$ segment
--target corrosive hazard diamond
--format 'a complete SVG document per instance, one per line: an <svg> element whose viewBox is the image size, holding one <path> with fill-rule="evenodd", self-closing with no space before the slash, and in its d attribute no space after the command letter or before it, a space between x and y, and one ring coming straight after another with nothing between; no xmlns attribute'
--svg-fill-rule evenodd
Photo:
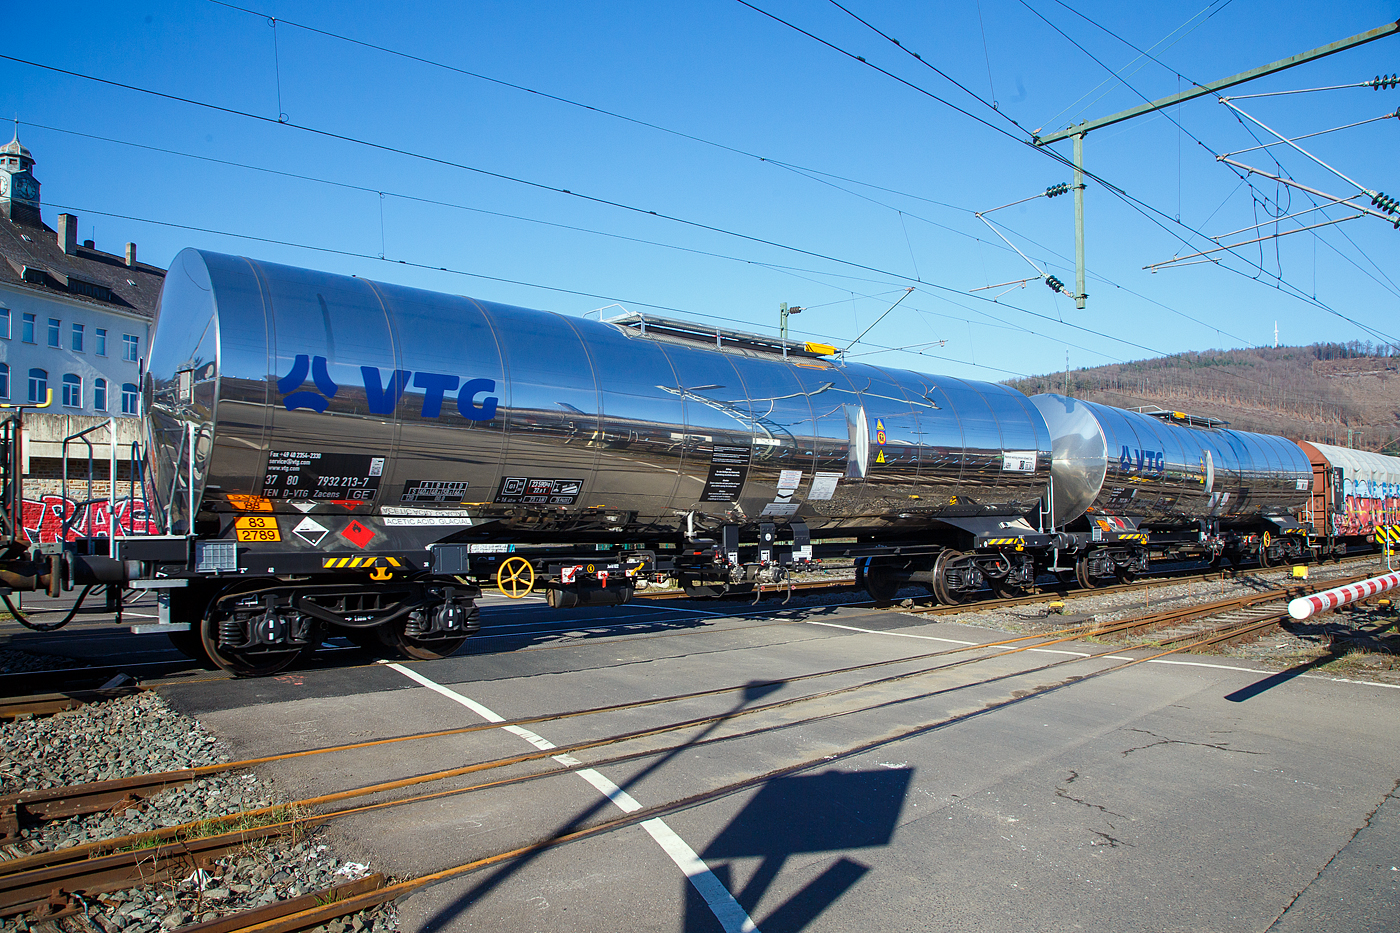
<svg viewBox="0 0 1400 933"><path fill-rule="evenodd" d="M329 532L328 528L308 516L292 529L294 533L305 542L314 547L318 545Z"/></svg>

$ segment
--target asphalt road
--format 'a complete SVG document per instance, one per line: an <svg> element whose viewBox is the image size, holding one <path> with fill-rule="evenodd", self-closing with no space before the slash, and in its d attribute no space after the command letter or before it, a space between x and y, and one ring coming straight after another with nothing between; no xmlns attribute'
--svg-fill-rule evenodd
<svg viewBox="0 0 1400 933"><path fill-rule="evenodd" d="M626 746L655 753L593 770L576 766L530 782L400 806L335 823L338 848L394 875L440 871L574 827L588 826L810 761L813 766L664 815L435 884L399 902L405 930L587 931L868 930L1337 931L1394 930L1400 917L1400 805L1393 795L1399 775L1400 690L1308 674L1279 678L1232 659L1180 656L1074 681L1122 661L1074 659L1105 646L1072 644L991 659L868 687L867 680L930 667L930 660L767 687L765 681L996 640L996 632L899 615L833 607L795 611L704 603L641 604L570 612L488 600L484 634L451 659L389 666L343 650L315 667L261 680L231 680L196 672L162 682L172 704L197 717L245 756L565 711L717 687L735 688L712 697L285 762L267 769L285 793L297 798L723 712L724 720ZM760 707L845 686L858 689L781 708ZM572 753L584 765L617 754L621 746ZM559 765L547 757L504 772L531 773ZM443 782L459 788L502 773L489 772Z"/></svg>

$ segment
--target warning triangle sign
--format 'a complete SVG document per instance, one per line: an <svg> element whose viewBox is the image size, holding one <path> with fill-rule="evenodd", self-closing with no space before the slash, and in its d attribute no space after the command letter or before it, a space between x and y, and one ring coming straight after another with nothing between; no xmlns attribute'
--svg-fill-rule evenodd
<svg viewBox="0 0 1400 933"><path fill-rule="evenodd" d="M878 453L875 463L886 463L882 448Z"/></svg>
<svg viewBox="0 0 1400 933"><path fill-rule="evenodd" d="M884 430L882 419L877 419L877 430Z"/></svg>

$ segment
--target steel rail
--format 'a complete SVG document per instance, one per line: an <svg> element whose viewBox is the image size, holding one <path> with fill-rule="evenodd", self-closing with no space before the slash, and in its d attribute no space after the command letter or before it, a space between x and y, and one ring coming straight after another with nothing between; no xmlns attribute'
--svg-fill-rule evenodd
<svg viewBox="0 0 1400 933"><path fill-rule="evenodd" d="M623 816L571 831L550 835L517 847L434 872L411 878L333 903L295 910L290 904L275 918L247 916L243 922L221 928L220 933L289 933L385 903L424 887L565 844L589 838L726 797L773 780L828 765L831 761L853 757L894 743L964 722L1085 680L1198 647L1205 647L1229 637L1238 637L1262 625L1252 623L1184 645L1042 687L974 710L883 736L839 751L771 770L672 801L643 808ZM1046 668L1105 656L1093 655L1088 658L1076 658L1053 662ZM194 928L182 928L174 933L194 933ZM392 805L389 801L375 806Z"/></svg>
<svg viewBox="0 0 1400 933"><path fill-rule="evenodd" d="M0 838L18 836L22 813L31 823L128 807L163 790L201 777L289 759L361 749L402 742L467 734L513 725L521 726L606 713L620 712L731 693L755 687L781 687L810 680L924 660L964 651L1037 641L1033 647L1163 623L1186 617L1195 617L1280 597L1276 591L1191 607L1173 609L1104 626L1096 623L1018 636L1004 640L808 673L754 684L728 686L662 697L521 718L501 724L485 723L346 744L282 753L275 755L81 785L20 793L0 799ZM1043 601L1045 596L996 601L1000 604ZM844 693L849 687L797 699L814 699ZM423 778L415 784L457 775L461 771ZM963 607L939 607L925 612L951 612ZM708 720L696 720L672 728L685 728ZM610 741L627 741L636 736L626 735ZM1120 588L1131 589L1141 584L1124 584ZM1335 578L1325 582L1336 586L1339 581ZM1112 587L1091 592L1110 592ZM1285 595L1302 589L1284 590Z"/></svg>
<svg viewBox="0 0 1400 933"><path fill-rule="evenodd" d="M22 717L43 717L78 709L90 703L100 702L145 691L148 687L127 685L121 687L104 690L76 691L64 693L54 693L24 697L14 697L0 698L0 721L13 721Z"/></svg>
<svg viewBox="0 0 1400 933"><path fill-rule="evenodd" d="M1083 637L1130 630L1181 615L1182 609L1105 624L1093 623L1053 632L1033 634L855 666L837 671L818 672L771 683L778 685L829 675L958 654L1028 642L996 653L967 658L948 664L933 666L817 693L794 697L733 712L694 718L662 726L639 730L562 747L557 747L361 787L296 801L289 806L307 809L374 794L558 756L714 724L740 716L769 711L890 684L979 662L1077 640ZM87 844L13 860L0 866L0 872L23 873L53 864L58 860L81 860L117 845L133 845L189 830L195 823L182 826ZM1237 599L1186 609L1198 616L1228 611L1248 602L1269 598L1269 594L1250 594ZM559 719L599 711L588 710L559 715L535 717L503 723L486 723L449 731L455 733L501 728L509 725ZM206 827L226 821L263 817L286 804L248 811L201 823ZM633 708L671 701L679 697L617 705L603 709ZM659 753L655 748L606 760L603 764ZM744 688L730 687L697 692L685 696L708 696ZM570 770L570 766L505 781L532 779ZM441 795L431 794L384 803L391 806ZM358 809L322 814L323 818L332 818L365 809ZM309 750L270 758L275 760L323 750ZM357 748L372 746L383 742L366 742L351 746ZM1123 649L1114 648L1088 658L1100 657ZM1087 659L1075 657L1049 666ZM767 727L755 731L763 732L776 727ZM326 750L345 750L344 746ZM1019 676L1029 672L1015 672Z"/></svg>
<svg viewBox="0 0 1400 933"><path fill-rule="evenodd" d="M339 897L339 888L313 895L314 905L307 904L306 898L258 909L256 916L240 914L189 929L209 933L228 933L235 930L291 930L301 928L314 922L313 917L326 919L351 913L372 905L365 897L374 903L383 903L375 896L387 889L379 887L364 895L354 895L334 905L326 905L326 901ZM551 776L569 771L578 766L576 762L560 768L493 781L467 788L462 788L377 803L335 812L319 814L311 818L294 820L273 826L264 827L262 832L274 834L280 831L293 832L296 827L319 823L342 816L448 796ZM647 749L596 762L596 766L660 754L687 745L706 744L765 733L842 715L848 715L880 708L896 703L908 702L951 690L967 689L980 683L970 683L942 689L932 693L886 701L862 708L827 713L796 722L783 723L776 726L762 727L742 733L711 738L700 742L680 743L673 747ZM1026 645L993 655L964 659L956 663L921 671L909 672L869 683L855 685L818 695L795 698L777 703L707 718L711 722L719 722L745 713L791 705L820 697L866 689L877 684L909 679L916 676L1029 650L1064 641L1074 640L1075 635L1064 638L1039 642L1033 645ZM1179 639L1183 644L1144 658L1133 659L1117 666L1087 675L1091 677L1183 651L1193 647L1202 647L1229 639L1237 639L1277 624L1281 615L1273 612L1267 619L1251 620L1239 625L1227 626L1204 637L1195 636ZM1053 667L1105 657L1120 649L1110 649L1096 654L1059 660L1040 667L998 676L992 680L1023 676ZM1241 604L1266 598L1265 594L1251 594L1246 597L1201 607L1192 607L1198 616L1237 607ZM1102 631L1120 628L1136 628L1166 613L1159 613L1144 617L1136 617L1106 626L1096 626ZM1085 678L1075 678L989 707L997 708L1030 696L1045 692ZM567 756L570 748L556 748L523 757L534 758ZM343 799L345 792L338 795L325 795L321 798L313 798L291 806L308 805L338 797ZM950 654L990 646L985 644L944 650L937 654ZM579 832L591 834L619 824L616 820ZM573 834L544 840L551 845L581 837ZM479 861L481 867L505 856L497 855ZM941 723L932 724L930 728L953 722L962 717L954 717ZM824 757L806 765L810 767L831 758ZM688 804L674 802L663 806L672 808ZM241 815L246 818L261 811L250 811ZM376 786L375 791L389 788L388 784ZM722 788L708 793L733 792ZM75 861L67 864L81 866L84 862ZM40 886L52 878L34 882ZM489 762L482 767L500 766ZM502 724L490 724L496 729ZM327 909L335 912L327 916ZM520 760L520 755L510 761ZM390 782L401 786L402 782ZM107 883L119 883L109 879ZM597 743L586 743L595 747ZM675 731L670 728L661 731ZM265 808L272 811L278 808Z"/></svg>
<svg viewBox="0 0 1400 933"><path fill-rule="evenodd" d="M81 892L87 895L104 893L168 879L177 873L193 871L214 858L238 849L253 840L283 835L320 822L315 816L293 822L281 822L252 829L240 829L217 835L180 839L151 847L130 849L81 860L56 861L31 870L0 875L0 918L33 911L50 900L55 892Z"/></svg>

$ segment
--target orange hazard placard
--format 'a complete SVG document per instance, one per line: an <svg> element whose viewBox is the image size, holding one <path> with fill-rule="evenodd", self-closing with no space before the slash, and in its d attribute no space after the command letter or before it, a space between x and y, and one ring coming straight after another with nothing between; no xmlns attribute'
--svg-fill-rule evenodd
<svg viewBox="0 0 1400 933"><path fill-rule="evenodd" d="M235 526L237 540L241 542L280 542L280 535L276 520L272 517L256 516L243 516L236 519Z"/></svg>
<svg viewBox="0 0 1400 933"><path fill-rule="evenodd" d="M241 511L264 512L273 512L271 500L260 496L232 494L227 497L230 504L236 509Z"/></svg>

